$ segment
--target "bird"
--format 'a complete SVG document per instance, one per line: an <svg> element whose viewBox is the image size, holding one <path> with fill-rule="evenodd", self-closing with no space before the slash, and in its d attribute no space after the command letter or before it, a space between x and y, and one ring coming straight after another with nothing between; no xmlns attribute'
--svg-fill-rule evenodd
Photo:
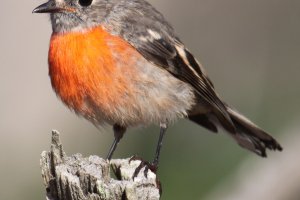
<svg viewBox="0 0 300 200"><path fill-rule="evenodd" d="M186 118L215 133L220 129L224 129L240 146L263 157L267 156L266 149L282 151L281 146L275 139L221 99L207 73L203 67L178 37L173 27L158 10L145 0L51 0L35 8L32 13L46 13L50 14L52 29L48 55L49 74L54 91L66 106L98 127L108 124L113 127L114 139L106 159L111 160L114 152L127 129L138 126L145 126L155 124L160 126L159 138L153 161L148 163L154 170L158 167L163 138L170 124L181 118Z"/></svg>

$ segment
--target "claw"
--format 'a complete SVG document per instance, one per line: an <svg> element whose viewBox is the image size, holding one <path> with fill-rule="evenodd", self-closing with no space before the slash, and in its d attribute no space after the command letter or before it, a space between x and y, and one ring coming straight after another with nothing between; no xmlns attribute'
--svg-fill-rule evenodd
<svg viewBox="0 0 300 200"><path fill-rule="evenodd" d="M136 178L142 169L143 168L145 167L144 171L144 175L147 179L148 177L148 171L151 170L152 172L156 174L158 167L156 164L152 163L149 162L144 160L140 157L136 156L134 156L129 160L129 164L132 161L137 161L135 160L141 161L140 165L136 168L134 173L132 177L132 179Z"/></svg>
<svg viewBox="0 0 300 200"><path fill-rule="evenodd" d="M144 175L147 179L148 177L148 171L150 170L155 174L156 174L158 169L158 165L154 163L151 163L142 159L141 157L136 156L132 156L129 161L130 164L132 160L133 161L141 161L141 162L137 168L136 168L134 173L132 177L133 181L136 178L142 169L144 167L145 167L144 171ZM159 190L160 196L162 193L162 186L160 180L159 180L156 175L156 181L157 187Z"/></svg>

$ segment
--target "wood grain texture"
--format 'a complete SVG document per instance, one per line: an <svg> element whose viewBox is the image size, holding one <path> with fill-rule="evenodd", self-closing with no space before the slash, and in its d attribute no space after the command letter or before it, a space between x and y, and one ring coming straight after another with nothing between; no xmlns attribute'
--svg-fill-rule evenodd
<svg viewBox="0 0 300 200"><path fill-rule="evenodd" d="M51 151L44 151L41 156L40 164L45 187L46 187L46 199L49 200L145 200L158 200L160 197L160 189L159 182L155 174L149 170L146 178L143 168L136 178L132 179L132 176L135 170L139 165L141 161L137 160L129 162L130 158L126 159L116 159L109 162L97 156L91 156L84 158L81 154L77 154L70 156L66 155L61 144L58 132L54 131L52 133ZM114 173L115 179L111 177L111 173Z"/></svg>

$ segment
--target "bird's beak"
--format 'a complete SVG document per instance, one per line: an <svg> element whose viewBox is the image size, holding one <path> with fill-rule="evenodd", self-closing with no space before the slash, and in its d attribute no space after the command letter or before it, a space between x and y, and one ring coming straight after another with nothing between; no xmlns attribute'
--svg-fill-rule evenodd
<svg viewBox="0 0 300 200"><path fill-rule="evenodd" d="M75 11L72 9L64 7L66 6L61 5L57 5L55 1L51 0L49 0L49 1L35 8L32 12L33 13L56 13L68 11L69 12Z"/></svg>

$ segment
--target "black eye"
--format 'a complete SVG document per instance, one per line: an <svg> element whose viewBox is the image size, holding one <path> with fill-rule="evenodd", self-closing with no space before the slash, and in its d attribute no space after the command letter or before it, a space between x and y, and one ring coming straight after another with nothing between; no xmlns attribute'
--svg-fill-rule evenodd
<svg viewBox="0 0 300 200"><path fill-rule="evenodd" d="M91 5L93 0L79 0L79 4L82 6L85 6L86 7Z"/></svg>

